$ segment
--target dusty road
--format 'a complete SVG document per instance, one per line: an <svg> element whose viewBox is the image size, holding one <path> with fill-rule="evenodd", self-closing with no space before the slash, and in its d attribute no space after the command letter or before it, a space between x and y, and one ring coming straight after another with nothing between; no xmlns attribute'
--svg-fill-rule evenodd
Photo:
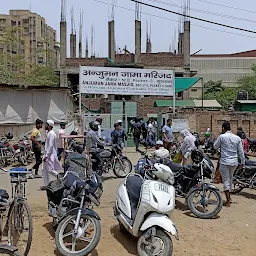
<svg viewBox="0 0 256 256"><path fill-rule="evenodd" d="M185 255L190 256L194 255L203 256L252 256L256 255L256 191L246 190L239 195L232 198L234 202L230 208L223 208L217 219L211 220L203 220L192 217L182 198L177 200L177 209L175 209L172 219L176 225L179 231L180 237L180 241L173 240L174 246L174 256L181 256ZM102 234L100 242L98 246L91 256L112 256L116 255L120 256L137 255L136 250L136 239L128 234L123 234L119 231L117 223L113 216L113 209L116 190L121 180L116 179L111 179L104 182L104 193L101 200L101 206L96 209L101 218ZM34 229L32 246L30 256L49 256L60 255L56 250L54 238L54 232L51 225L51 219L47 213L47 201L45 192L38 191L43 179L35 179L28 182L27 195L33 217ZM10 192L9 176L4 173L0 175L0 187L6 189ZM128 157L135 163L139 156L135 154L128 153Z"/></svg>

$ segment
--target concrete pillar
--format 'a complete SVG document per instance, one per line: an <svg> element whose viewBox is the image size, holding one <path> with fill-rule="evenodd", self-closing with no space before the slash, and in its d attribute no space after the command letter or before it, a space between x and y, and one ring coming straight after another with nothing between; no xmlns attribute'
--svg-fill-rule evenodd
<svg viewBox="0 0 256 256"><path fill-rule="evenodd" d="M76 58L77 56L77 52L76 54L77 49L76 44L77 43L76 40L76 34L74 34L73 37L73 58Z"/></svg>
<svg viewBox="0 0 256 256"><path fill-rule="evenodd" d="M60 22L60 65L62 66L66 66L67 48L67 26L66 22Z"/></svg>
<svg viewBox="0 0 256 256"><path fill-rule="evenodd" d="M186 77L190 77L190 21L185 21L184 24L184 53L183 51L184 57L184 63L185 75Z"/></svg>
<svg viewBox="0 0 256 256"><path fill-rule="evenodd" d="M141 63L141 21L135 20L135 63Z"/></svg>
<svg viewBox="0 0 256 256"><path fill-rule="evenodd" d="M73 34L70 34L70 58L73 58Z"/></svg>
<svg viewBox="0 0 256 256"><path fill-rule="evenodd" d="M63 22L60 22L60 87L67 87L67 78L66 67L67 49L67 24L64 20Z"/></svg>
<svg viewBox="0 0 256 256"><path fill-rule="evenodd" d="M79 42L79 58L82 58L82 44L83 43Z"/></svg>
<svg viewBox="0 0 256 256"><path fill-rule="evenodd" d="M184 49L183 45L184 39L184 33L180 33L179 35L178 44L178 53L179 55L183 54L183 49L184 51L183 47Z"/></svg>
<svg viewBox="0 0 256 256"><path fill-rule="evenodd" d="M88 46L86 46L85 57L88 58L89 57L89 53Z"/></svg>
<svg viewBox="0 0 256 256"><path fill-rule="evenodd" d="M147 40L146 45L146 53L151 53L152 51L152 45L150 40Z"/></svg>
<svg viewBox="0 0 256 256"><path fill-rule="evenodd" d="M108 57L113 61L115 61L115 25L114 20L108 22Z"/></svg>
<svg viewBox="0 0 256 256"><path fill-rule="evenodd" d="M70 58L76 58L76 34L70 34Z"/></svg>

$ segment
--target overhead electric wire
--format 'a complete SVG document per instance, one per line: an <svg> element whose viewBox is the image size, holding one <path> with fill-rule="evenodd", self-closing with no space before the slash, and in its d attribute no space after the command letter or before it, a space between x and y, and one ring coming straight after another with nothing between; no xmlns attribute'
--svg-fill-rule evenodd
<svg viewBox="0 0 256 256"><path fill-rule="evenodd" d="M246 12L251 13L252 13L256 14L256 11L248 10L249 9L244 9L236 7L231 6L218 3L211 2L206 0L197 0L197 1L210 4L213 5L227 8L237 10Z"/></svg>
<svg viewBox="0 0 256 256"><path fill-rule="evenodd" d="M256 39L256 37L255 36L251 36L238 33L231 32L217 29L207 27L199 25L193 24L190 25L192 26L202 28L214 31L230 34L241 36L245 37L252 38ZM181 22L179 20L175 20L161 16L147 13L143 12L141 12L142 14L163 19L173 21L179 23ZM134 12L134 9L132 9L125 7L117 5L116 6L116 7L122 9ZM112 5L110 4L100 0L93 0L93 1L107 5Z"/></svg>
<svg viewBox="0 0 256 256"><path fill-rule="evenodd" d="M228 15L221 13L213 12L205 10L192 8L189 8L191 12L192 11L207 14L215 16L217 16L229 19L237 20L246 22L255 23L256 23L256 20L253 20L240 17ZM179 9L181 8L181 6L177 4L167 2L158 0L147 0L149 1L161 4L170 6L175 7Z"/></svg>
<svg viewBox="0 0 256 256"><path fill-rule="evenodd" d="M146 3L136 0L130 0L131 2L138 3L142 5L150 7L156 9L171 13L181 16L196 20L198 20L207 23L232 29L246 32L256 34L256 31L245 29L224 24L208 20L201 18L200 18L193 16L184 14L170 10L157 6L150 4Z"/></svg>

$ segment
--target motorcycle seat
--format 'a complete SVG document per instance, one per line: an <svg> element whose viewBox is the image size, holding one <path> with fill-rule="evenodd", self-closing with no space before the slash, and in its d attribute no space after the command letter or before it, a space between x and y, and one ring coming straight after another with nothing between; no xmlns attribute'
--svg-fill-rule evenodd
<svg viewBox="0 0 256 256"><path fill-rule="evenodd" d="M256 139L252 138L248 137L250 138L247 138L248 142L255 144L256 144Z"/></svg>
<svg viewBox="0 0 256 256"><path fill-rule="evenodd" d="M256 161L247 160L246 158L245 162L245 166L256 166Z"/></svg>
<svg viewBox="0 0 256 256"><path fill-rule="evenodd" d="M129 176L126 182L126 187L129 194L132 197L138 201L140 197L141 187L143 182L142 178L136 175L137 176Z"/></svg>
<svg viewBox="0 0 256 256"><path fill-rule="evenodd" d="M256 166L254 165L250 165L252 166L245 166L245 169L249 171L255 171L256 173Z"/></svg>
<svg viewBox="0 0 256 256"><path fill-rule="evenodd" d="M173 173L175 173L179 172L182 168L182 166L180 164L167 159L165 159L164 164L165 164L170 167Z"/></svg>
<svg viewBox="0 0 256 256"><path fill-rule="evenodd" d="M65 188L70 189L72 185L73 185L75 181L81 181L81 180L77 175L72 172L68 172L65 177L64 180L64 184Z"/></svg>
<svg viewBox="0 0 256 256"><path fill-rule="evenodd" d="M140 197L141 187L142 187L143 179L139 176L129 176L126 182L126 186L128 194L130 200L131 212L131 219L134 220L136 213L137 208Z"/></svg>

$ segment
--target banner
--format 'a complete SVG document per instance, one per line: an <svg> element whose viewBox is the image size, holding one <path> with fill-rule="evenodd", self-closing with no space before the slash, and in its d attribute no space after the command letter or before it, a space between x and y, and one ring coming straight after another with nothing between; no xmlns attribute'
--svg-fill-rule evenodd
<svg viewBox="0 0 256 256"><path fill-rule="evenodd" d="M189 121L186 119L172 119L172 126L173 132L179 132L185 129L189 129Z"/></svg>
<svg viewBox="0 0 256 256"><path fill-rule="evenodd" d="M80 75L79 79L80 87L80 93L89 94L101 94L124 95L148 95L169 96L173 96L174 86L174 70L163 70L141 69L116 68L85 66L80 66Z"/></svg>

